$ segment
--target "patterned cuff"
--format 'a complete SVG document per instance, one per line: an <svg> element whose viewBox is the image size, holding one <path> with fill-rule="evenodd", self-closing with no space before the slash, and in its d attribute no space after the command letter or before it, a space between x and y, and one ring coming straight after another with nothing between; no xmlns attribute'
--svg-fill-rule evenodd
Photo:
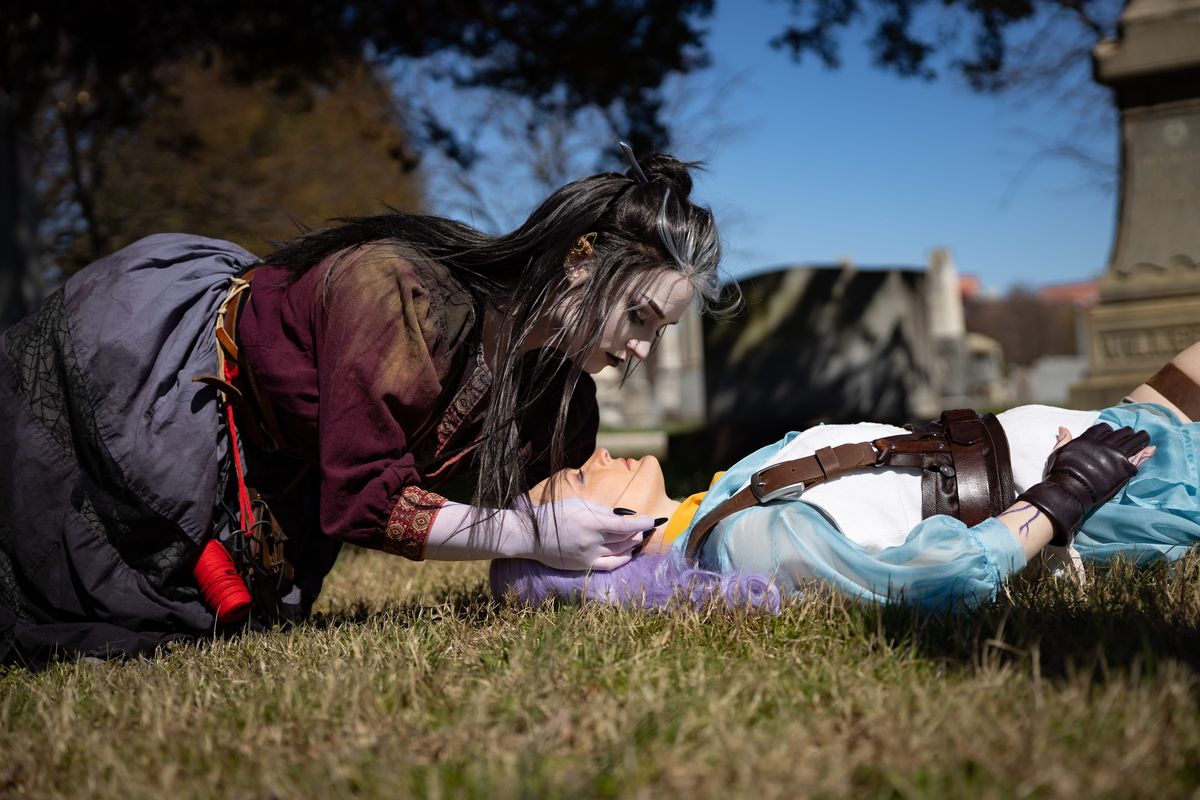
<svg viewBox="0 0 1200 800"><path fill-rule="evenodd" d="M410 485L401 491L394 505L387 524L381 550L413 560L422 560L429 533L439 510L446 501L443 496Z"/></svg>

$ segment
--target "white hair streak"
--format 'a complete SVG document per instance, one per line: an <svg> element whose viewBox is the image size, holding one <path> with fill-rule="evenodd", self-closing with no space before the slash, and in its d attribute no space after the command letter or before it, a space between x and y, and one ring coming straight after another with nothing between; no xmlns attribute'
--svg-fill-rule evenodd
<svg viewBox="0 0 1200 800"><path fill-rule="evenodd" d="M681 240L672 233L668 215L671 197L671 188L666 186L657 219L657 227L661 241L670 256L685 274L692 275L697 271L697 265L702 254L698 252L702 244L695 225L683 225L684 233ZM630 164L642 183L651 182L642 168L630 145L620 140L619 145Z"/></svg>
<svg viewBox="0 0 1200 800"><path fill-rule="evenodd" d="M697 234L696 226L688 225L682 226L683 236L678 238L672 231L668 216L671 197L671 189L666 187L657 218L657 227L660 238L665 248L680 269L687 275L695 272L700 248L702 244Z"/></svg>

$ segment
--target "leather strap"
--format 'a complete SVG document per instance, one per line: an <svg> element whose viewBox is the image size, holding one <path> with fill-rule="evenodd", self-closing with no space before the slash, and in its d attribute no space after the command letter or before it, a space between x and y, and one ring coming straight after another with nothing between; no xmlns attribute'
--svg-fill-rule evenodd
<svg viewBox="0 0 1200 800"><path fill-rule="evenodd" d="M880 465L918 468L922 470L922 518L941 514L955 517L972 526L1008 508L1015 496L1009 447L1002 427L993 414L978 415L970 408L944 412L937 422L910 427L912 435L883 438L875 443L880 449Z"/></svg>
<svg viewBox="0 0 1200 800"><path fill-rule="evenodd" d="M807 489L858 468L889 466L922 468L922 518L948 513L973 526L1009 507L1016 496L1008 444L1003 428L993 414L979 415L971 409L945 411L938 421L921 426L909 425L911 433L818 450L814 455L773 465L754 474L749 485L718 505L693 526L686 547L686 555L694 561L707 538L719 523L733 514L772 500L795 496Z"/></svg>
<svg viewBox="0 0 1200 800"><path fill-rule="evenodd" d="M1147 385L1153 388L1185 414L1192 421L1200 421L1200 384L1181 370L1172 362L1168 362L1152 377L1147 381Z"/></svg>
<svg viewBox="0 0 1200 800"><path fill-rule="evenodd" d="M990 448L985 440L987 434L981 419L972 411L969 418L960 410L943 415L952 463L954 491L957 502L959 519L971 527L990 516L991 498L990 491L991 477L988 470L987 457Z"/></svg>
<svg viewBox="0 0 1200 800"><path fill-rule="evenodd" d="M877 465L878 453L872 442L862 442L823 448L811 456L779 463L755 473L750 484L713 509L692 528L686 548L687 557L694 559L706 538L720 521L733 514L770 500L772 496L785 497L793 489L801 491L835 478L849 471Z"/></svg>
<svg viewBox="0 0 1200 800"><path fill-rule="evenodd" d="M712 531L719 522L736 513L756 506L760 503L748 487L737 492L712 510L693 527L686 546L686 555L693 563L697 559L698 553Z"/></svg>
<svg viewBox="0 0 1200 800"><path fill-rule="evenodd" d="M274 452L285 448L287 440L275 412L273 405L263 391L238 344L237 329L241 313L250 294L250 285L257 271L256 266L234 280L234 285L219 315L215 333L218 343L218 354L221 359L230 359L237 365L236 376L229 381L210 375L203 375L193 379L215 386L224 393L242 422L239 427L255 446L267 452Z"/></svg>
<svg viewBox="0 0 1200 800"><path fill-rule="evenodd" d="M996 516L1011 506L1015 501L1016 495L1011 456L1009 445L1005 431L994 414L984 414L982 419L991 441L992 451L988 467L993 470L991 510L989 516Z"/></svg>
<svg viewBox="0 0 1200 800"><path fill-rule="evenodd" d="M273 404L262 388L244 353L237 348L237 326L250 291L243 291L236 300L236 305L226 317L225 321L231 338L235 344L235 355L239 369L239 376L242 380L244 393L248 395L249 405L255 413L255 423L267 441L258 444L269 452L286 449L288 440L279 421ZM258 267L248 271L243 277L247 283L251 282Z"/></svg>

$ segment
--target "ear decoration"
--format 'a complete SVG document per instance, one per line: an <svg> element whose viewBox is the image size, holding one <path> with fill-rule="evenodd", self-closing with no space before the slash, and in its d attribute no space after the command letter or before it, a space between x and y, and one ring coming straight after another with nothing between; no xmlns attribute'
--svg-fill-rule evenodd
<svg viewBox="0 0 1200 800"><path fill-rule="evenodd" d="M597 237L597 232L589 232L579 237L579 238L568 252L564 264L568 278L575 279L583 269L582 262L590 258L594 253L594 243Z"/></svg>

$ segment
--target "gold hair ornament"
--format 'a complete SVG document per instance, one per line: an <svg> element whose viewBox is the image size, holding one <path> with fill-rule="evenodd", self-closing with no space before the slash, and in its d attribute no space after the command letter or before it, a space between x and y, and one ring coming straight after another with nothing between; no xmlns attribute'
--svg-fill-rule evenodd
<svg viewBox="0 0 1200 800"><path fill-rule="evenodd" d="M579 238L568 252L566 260L568 264L573 264L577 262L591 257L594 253L594 243L597 237L597 232L589 232L579 237Z"/></svg>

